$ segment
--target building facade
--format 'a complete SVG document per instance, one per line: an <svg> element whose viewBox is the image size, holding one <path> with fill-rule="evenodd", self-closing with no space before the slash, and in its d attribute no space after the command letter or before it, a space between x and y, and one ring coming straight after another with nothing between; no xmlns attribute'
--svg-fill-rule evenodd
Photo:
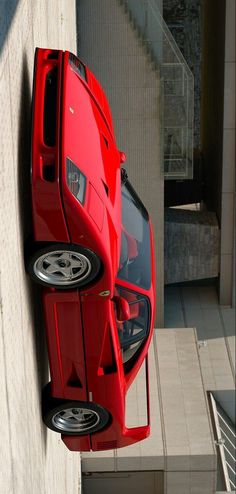
<svg viewBox="0 0 236 494"><path fill-rule="evenodd" d="M230 462L235 453L235 418L234 414L235 392L235 306L234 302L235 268L235 91L235 0L224 0L197 2L201 12L201 100L199 104L198 138L201 173L195 182L193 143L193 104L192 79L186 64L165 24L160 12L165 1L79 0L77 13L79 54L92 69L104 87L111 106L118 146L127 153L127 172L152 216L155 236L157 292L157 309L156 324L157 328L150 353L151 369L152 431L150 438L139 444L121 450L84 454L82 458L84 492L139 492L182 494L195 492L203 494L234 491L235 464ZM176 224L184 249L190 246L184 261L188 278L180 279L183 272L179 257L175 261L176 269L170 269L165 281L164 265L168 269L170 264L164 254L164 244L173 250ZM132 403L127 408L127 420L145 420L142 372L130 394ZM172 185L171 194L175 194L175 203L166 205L182 205L180 212L167 212L168 222L165 235L164 202L164 180ZM182 221L187 202L198 203L199 221ZM200 258L202 237L206 243ZM171 224L170 217L174 215L179 220ZM208 239L213 239L213 250ZM172 277L178 271L179 279Z"/></svg>

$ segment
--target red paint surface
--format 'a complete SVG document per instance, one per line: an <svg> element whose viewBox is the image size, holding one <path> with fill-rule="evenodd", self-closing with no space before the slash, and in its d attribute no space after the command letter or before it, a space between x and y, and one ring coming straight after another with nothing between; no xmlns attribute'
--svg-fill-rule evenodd
<svg viewBox="0 0 236 494"><path fill-rule="evenodd" d="M109 449L128 445L148 437L150 425L129 429L125 426L125 398L128 388L134 379L146 356L152 335L154 320L154 259L152 238L152 283L149 290L133 287L128 283L116 279L119 261L121 236L121 198L120 153L116 146L110 110L103 90L91 72L87 69L88 84L76 74L68 63L69 53L60 51L56 60L46 58L53 50L37 49L35 61L32 142L32 193L34 236L36 241L73 243L90 248L100 257L103 267L102 274L94 285L85 290L58 291L54 289L43 289L43 300L50 367L52 396L60 398L88 401L91 396L93 401L108 410L112 419L105 429L94 434L81 437L63 436L63 441L70 450ZM148 337L131 370L125 375L123 366L117 328L113 298L116 281L121 286L138 291L149 299L151 309L150 328ZM58 69L56 124L56 145L50 148L43 143L43 125L44 91L46 72L56 65ZM87 183L84 205L80 204L71 193L66 182L66 157L69 157L86 177ZM44 179L42 170L45 163L55 163L55 178L50 183ZM136 246L130 240L129 249L135 258ZM105 297L98 295L105 290L110 294ZM149 397L147 405L149 417Z"/></svg>

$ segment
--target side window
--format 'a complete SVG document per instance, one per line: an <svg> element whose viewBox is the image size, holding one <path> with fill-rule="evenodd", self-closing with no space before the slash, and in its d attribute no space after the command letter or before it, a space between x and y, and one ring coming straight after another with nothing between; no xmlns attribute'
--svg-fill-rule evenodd
<svg viewBox="0 0 236 494"><path fill-rule="evenodd" d="M122 358L125 365L129 362L133 361L135 355L140 348L148 333L149 327L149 303L147 298L135 292L116 286L116 294L118 299L120 297L128 302L129 308L129 319L127 320L121 321L117 318L117 327L122 353Z"/></svg>
<svg viewBox="0 0 236 494"><path fill-rule="evenodd" d="M148 289L151 283L151 258L150 235L150 230L148 214L146 210L129 182L128 181L122 185L122 216L121 239L121 245L120 262L118 274L118 278L125 280L135 285Z"/></svg>

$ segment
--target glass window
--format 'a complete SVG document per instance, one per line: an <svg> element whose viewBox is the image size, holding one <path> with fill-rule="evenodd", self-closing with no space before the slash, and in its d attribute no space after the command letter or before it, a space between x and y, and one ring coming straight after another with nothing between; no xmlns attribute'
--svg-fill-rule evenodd
<svg viewBox="0 0 236 494"><path fill-rule="evenodd" d="M124 364L131 361L141 346L149 331L149 303L147 298L135 292L116 286L116 295L125 298L129 305L130 316L130 320L120 321L117 318L117 326L121 349L122 349L122 356Z"/></svg>
<svg viewBox="0 0 236 494"><path fill-rule="evenodd" d="M87 82L86 72L84 64L77 58L74 54L70 53L69 58L69 62L75 72L76 72Z"/></svg>
<svg viewBox="0 0 236 494"><path fill-rule="evenodd" d="M133 284L140 286L146 289L150 289L151 279L151 265L150 242L150 231L148 213L129 182L128 181L122 185L122 222L121 243L120 266L119 264L118 278L126 280Z"/></svg>

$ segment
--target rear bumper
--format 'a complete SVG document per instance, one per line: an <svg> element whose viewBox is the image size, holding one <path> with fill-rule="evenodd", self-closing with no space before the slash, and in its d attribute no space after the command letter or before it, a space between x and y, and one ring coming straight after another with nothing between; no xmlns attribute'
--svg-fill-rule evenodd
<svg viewBox="0 0 236 494"><path fill-rule="evenodd" d="M33 224L34 230L34 236L36 241L54 241L69 242L69 235L64 215L60 187L60 123L61 101L62 75L63 56L63 51L41 49L37 48L35 54L34 77L34 85L32 105L32 147L31 156Z"/></svg>

